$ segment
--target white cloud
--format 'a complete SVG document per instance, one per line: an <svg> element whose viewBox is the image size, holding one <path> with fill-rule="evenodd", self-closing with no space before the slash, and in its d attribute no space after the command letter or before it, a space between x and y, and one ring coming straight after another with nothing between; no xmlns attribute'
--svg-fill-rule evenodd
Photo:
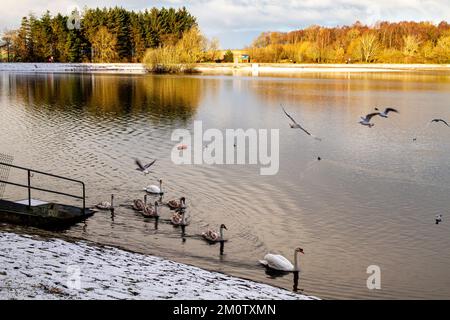
<svg viewBox="0 0 450 320"><path fill-rule="evenodd" d="M209 36L219 36L223 47L238 47L250 42L253 37L260 32L269 30L273 31L277 30L285 31L316 24L329 26L351 24L357 20L365 23L372 24L380 20L396 21L405 20L423 20L437 22L447 19L450 15L450 0L444 0L342 0L237 0L160 0L156 1L136 0L125 1L121 0L94 1L88 0L62 0L50 2L41 0L2 0L2 18L0 22L0 29L7 27L18 27L21 17L31 11L38 15L48 10L52 12L66 12L68 7L75 5L95 7L113 6L118 5L129 9L140 10L150 6L173 6L177 7L186 6L191 13L197 17L201 28Z"/></svg>

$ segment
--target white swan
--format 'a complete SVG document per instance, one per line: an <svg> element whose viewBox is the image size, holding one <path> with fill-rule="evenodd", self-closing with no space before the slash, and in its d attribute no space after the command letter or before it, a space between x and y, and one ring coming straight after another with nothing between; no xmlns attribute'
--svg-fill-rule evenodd
<svg viewBox="0 0 450 320"><path fill-rule="evenodd" d="M224 236L223 231L224 229L227 230L227 227L223 224L221 224L219 232L210 229L205 232L202 233L202 237L206 240L210 242L217 242L223 240L224 240Z"/></svg>
<svg viewBox="0 0 450 320"><path fill-rule="evenodd" d="M301 248L297 248L295 249L294 258L294 265L287 259L281 255L271 254L270 253L265 255L264 260L259 260L260 263L269 268L272 269L280 271L290 272L295 271L299 271L298 260L298 253L300 253L304 254L303 249Z"/></svg>
<svg viewBox="0 0 450 320"><path fill-rule="evenodd" d="M147 192L153 194L163 194L162 187L162 179L159 179L159 187L155 185L150 185L143 189Z"/></svg>
<svg viewBox="0 0 450 320"><path fill-rule="evenodd" d="M114 196L115 195L111 194L111 202L105 201L103 201L95 205L97 206L94 206L98 209L103 210L110 210L114 208L113 204Z"/></svg>

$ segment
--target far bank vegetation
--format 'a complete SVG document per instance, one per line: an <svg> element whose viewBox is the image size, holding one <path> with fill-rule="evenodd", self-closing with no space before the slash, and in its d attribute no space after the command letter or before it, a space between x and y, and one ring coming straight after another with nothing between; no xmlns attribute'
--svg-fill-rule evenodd
<svg viewBox="0 0 450 320"><path fill-rule="evenodd" d="M264 32L247 49L253 62L270 63L279 62L302 63L351 63L355 62L362 63L450 63L450 25L444 21L436 25L429 22L402 22L396 23L380 22L371 27L357 22L351 26L346 26L330 28L317 26L312 26L305 29L285 33L277 32Z"/></svg>
<svg viewBox="0 0 450 320"><path fill-rule="evenodd" d="M209 40L203 36L198 27L195 26L183 33L181 38L175 42L155 48L148 49L145 54L143 61L149 71L163 73L194 72L196 63L213 61L217 60L220 56L218 39Z"/></svg>

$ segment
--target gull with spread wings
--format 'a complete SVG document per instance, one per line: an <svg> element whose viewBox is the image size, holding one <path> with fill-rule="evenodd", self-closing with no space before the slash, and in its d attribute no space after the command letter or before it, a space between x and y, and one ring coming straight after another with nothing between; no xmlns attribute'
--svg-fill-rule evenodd
<svg viewBox="0 0 450 320"><path fill-rule="evenodd" d="M157 161L155 160L145 165L143 165L139 159L135 159L135 164L139 167L135 169L144 173L144 175L146 175L150 173L149 168Z"/></svg>
<svg viewBox="0 0 450 320"><path fill-rule="evenodd" d="M429 125L433 123L437 123L441 122L447 126L448 127L450 127L450 126L445 120L438 118L432 120L424 127L426 128L422 129L422 133L425 129L427 129ZM414 139L413 137L413 141L417 141L417 137L415 137Z"/></svg>
<svg viewBox="0 0 450 320"><path fill-rule="evenodd" d="M438 123L436 122L441 122L445 124L446 126L450 127L450 126L445 120L441 119L433 119L431 122L433 123L434 122Z"/></svg>
<svg viewBox="0 0 450 320"><path fill-rule="evenodd" d="M373 117L379 115L379 113L377 112L373 113L371 113L365 116L366 117L361 117L361 120L358 122L362 125L367 126L370 128L374 126L374 124L370 122Z"/></svg>
<svg viewBox="0 0 450 320"><path fill-rule="evenodd" d="M282 104L281 107L286 116L290 119L293 123L290 124L290 127L294 129L300 129L308 135L319 141L321 141L321 139L313 135L304 128L299 124L298 124L292 116L287 113Z"/></svg>
<svg viewBox="0 0 450 320"><path fill-rule="evenodd" d="M388 113L391 112L399 113L398 110L395 109L390 107L385 108L385 110L384 111L380 111L376 106L375 111L376 111L380 112L379 113L379 117L380 116L384 118L388 118Z"/></svg>

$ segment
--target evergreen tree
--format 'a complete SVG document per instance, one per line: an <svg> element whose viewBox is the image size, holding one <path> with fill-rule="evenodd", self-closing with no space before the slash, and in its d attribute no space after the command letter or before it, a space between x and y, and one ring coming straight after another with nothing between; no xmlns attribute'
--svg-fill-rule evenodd
<svg viewBox="0 0 450 320"><path fill-rule="evenodd" d="M67 62L71 62L73 63L77 62L81 62L82 54L82 44L81 37L78 30L74 29L73 30L69 30L67 34L67 38L65 47L66 55Z"/></svg>
<svg viewBox="0 0 450 320"><path fill-rule="evenodd" d="M132 41L131 50L131 58L133 62L141 61L146 49L145 44L143 21L142 17L132 12L130 16L131 34L131 43Z"/></svg>
<svg viewBox="0 0 450 320"><path fill-rule="evenodd" d="M124 61L130 61L131 55L130 22L129 15L127 11L121 8L115 8L115 14L114 14L116 22L115 30L114 30L117 38L117 42L116 49L119 60Z"/></svg>
<svg viewBox="0 0 450 320"><path fill-rule="evenodd" d="M20 61L48 61L48 57L53 57L56 62L71 62L107 60L111 62L136 62L141 61L147 48L157 48L162 45L176 45L182 37L184 32L197 25L194 17L184 8L178 9L154 8L138 12L128 11L119 7L113 8L93 9L85 8L81 17L81 28L69 29L67 25L69 17L59 14L53 17L47 12L39 19L31 15L22 19L21 25L12 41L11 47L15 52L15 60ZM114 47L108 46L105 54L100 58L95 55L100 39L111 39Z"/></svg>
<svg viewBox="0 0 450 320"><path fill-rule="evenodd" d="M67 17L61 16L63 15L59 14L52 19L51 25L53 37L52 43L54 62L64 62L69 60L66 53L66 43L68 36L67 21Z"/></svg>
<svg viewBox="0 0 450 320"><path fill-rule="evenodd" d="M18 60L23 62L32 61L32 55L33 55L31 34L31 30L29 21L27 17L23 17L21 22L21 26L18 32L17 42L16 46L17 50Z"/></svg>

